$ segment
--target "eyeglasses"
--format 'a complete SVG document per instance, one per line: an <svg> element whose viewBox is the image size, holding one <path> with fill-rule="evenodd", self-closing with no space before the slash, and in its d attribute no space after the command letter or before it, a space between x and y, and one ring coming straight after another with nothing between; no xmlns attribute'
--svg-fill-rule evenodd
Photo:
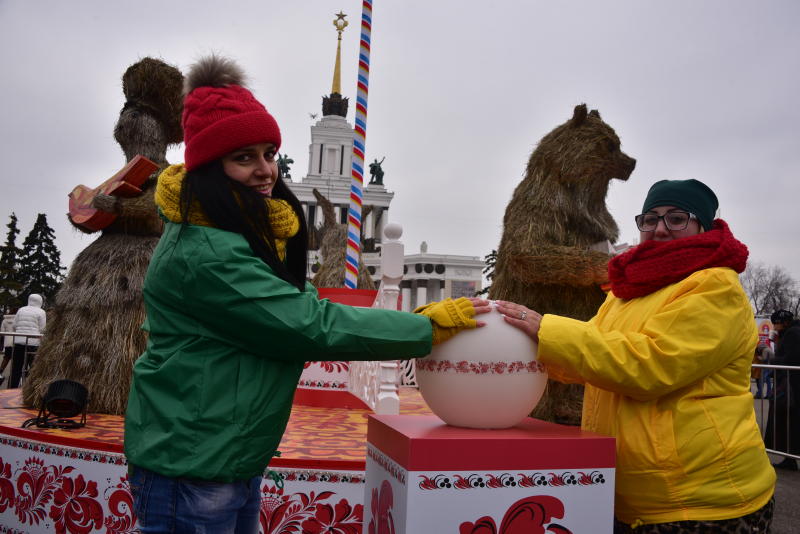
<svg viewBox="0 0 800 534"><path fill-rule="evenodd" d="M658 225L659 220L663 220L667 229L673 231L677 231L685 229L688 225L689 221L697 218L694 214L683 211L671 211L663 215L658 215L654 213L645 213L637 215L635 219L638 229L645 232L654 231Z"/></svg>

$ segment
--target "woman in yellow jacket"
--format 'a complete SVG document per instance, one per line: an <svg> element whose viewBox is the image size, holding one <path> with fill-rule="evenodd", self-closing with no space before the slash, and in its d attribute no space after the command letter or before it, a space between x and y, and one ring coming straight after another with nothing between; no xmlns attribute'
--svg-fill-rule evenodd
<svg viewBox="0 0 800 534"><path fill-rule="evenodd" d="M697 180L664 180L652 185L636 223L641 233L641 244L612 259L608 266L611 290L596 316L587 322L554 315L543 315L514 303L500 302L498 308L508 321L538 341L538 356L555 379L586 384L581 427L617 438L615 533L712 532L767 533L774 505L775 473L771 466L756 422L750 388L750 366L758 338L752 309L737 276L746 266L748 248L733 237L725 221L713 218L719 204L712 190Z"/></svg>

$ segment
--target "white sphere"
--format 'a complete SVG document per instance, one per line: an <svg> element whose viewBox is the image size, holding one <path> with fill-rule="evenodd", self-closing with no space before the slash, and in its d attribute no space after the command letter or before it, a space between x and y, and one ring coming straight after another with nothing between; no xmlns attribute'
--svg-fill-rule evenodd
<svg viewBox="0 0 800 534"><path fill-rule="evenodd" d="M403 231L402 226L398 223L391 222L385 225L383 231L388 240L399 240L402 235Z"/></svg>
<svg viewBox="0 0 800 534"><path fill-rule="evenodd" d="M434 347L430 355L416 360L416 378L421 394L432 411L446 423L453 426L489 429L509 428L521 422L535 407L543 394L547 381L547 375L543 365L536 360L537 344L522 331L506 323L502 315L492 306L492 312L477 316L486 326L461 332L452 338Z"/></svg>

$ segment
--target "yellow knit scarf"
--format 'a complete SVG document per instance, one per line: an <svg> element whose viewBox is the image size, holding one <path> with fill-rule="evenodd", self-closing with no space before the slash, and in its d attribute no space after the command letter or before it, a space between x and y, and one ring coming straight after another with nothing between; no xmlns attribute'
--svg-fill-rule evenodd
<svg viewBox="0 0 800 534"><path fill-rule="evenodd" d="M183 180L187 172L183 164L170 165L159 175L155 195L155 202L165 217L171 221L177 223L183 223L180 211L180 196ZM285 259L287 240L295 235L299 231L300 223L298 218L291 206L285 200L279 199L266 198L269 210L270 224L275 240L276 252L281 261ZM196 202L191 207L188 219L190 224L210 227L214 226Z"/></svg>

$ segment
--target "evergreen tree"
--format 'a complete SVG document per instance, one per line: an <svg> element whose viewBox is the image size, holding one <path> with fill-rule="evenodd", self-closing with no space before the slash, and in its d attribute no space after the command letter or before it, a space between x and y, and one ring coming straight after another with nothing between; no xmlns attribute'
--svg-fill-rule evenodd
<svg viewBox="0 0 800 534"><path fill-rule="evenodd" d="M497 250L494 249L484 257L485 266L482 272L486 277L488 283L486 287L476 293L475 296L480 297L488 295L493 281L497 257Z"/></svg>
<svg viewBox="0 0 800 534"><path fill-rule="evenodd" d="M9 224L7 224L8 231L5 243L0 249L0 312L6 314L22 305L20 297L20 293L22 286L19 280L19 274L18 270L21 251L16 245L16 238L19 233L16 214L12 212Z"/></svg>
<svg viewBox="0 0 800 534"><path fill-rule="evenodd" d="M32 293L37 293L43 296L46 302L52 302L63 280L65 268L60 264L60 253L55 244L54 230L48 225L45 214L40 213L31 231L25 239L23 244L19 267L20 280L23 286L22 294L25 298Z"/></svg>

